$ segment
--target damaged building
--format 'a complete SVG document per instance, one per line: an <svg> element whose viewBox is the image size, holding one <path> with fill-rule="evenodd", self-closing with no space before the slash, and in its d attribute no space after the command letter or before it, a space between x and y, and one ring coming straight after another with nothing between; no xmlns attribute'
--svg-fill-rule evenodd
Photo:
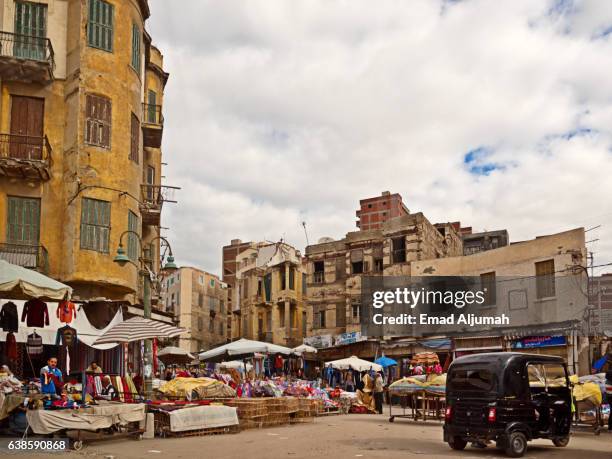
<svg viewBox="0 0 612 459"><path fill-rule="evenodd" d="M464 253L461 236L451 223L433 225L422 213L414 213L390 219L382 223L379 228L371 230L362 230L348 233L345 238L335 241L329 238L322 238L317 244L309 245L306 250L308 289L308 303L313 315L312 331L309 340L316 345L318 340L323 340L330 344L351 344L360 339L361 279L363 275L400 276L411 276L411 263L421 260L460 256ZM369 354L364 349L364 355Z"/></svg>
<svg viewBox="0 0 612 459"><path fill-rule="evenodd" d="M302 344L310 322L305 304L306 292L305 288L303 259L300 252L290 245L283 242L273 243L265 242L252 245L239 253L236 258L234 287L232 291L232 322L231 333L232 339L244 338L262 341L292 347Z"/></svg>

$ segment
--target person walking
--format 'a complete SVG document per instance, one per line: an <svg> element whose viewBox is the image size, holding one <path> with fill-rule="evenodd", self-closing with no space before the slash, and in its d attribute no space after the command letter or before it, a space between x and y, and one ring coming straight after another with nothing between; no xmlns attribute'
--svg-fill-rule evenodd
<svg viewBox="0 0 612 459"><path fill-rule="evenodd" d="M376 411L380 414L384 413L383 412L383 403L384 385L383 378L381 373L377 373L375 377L374 386L374 395Z"/></svg>

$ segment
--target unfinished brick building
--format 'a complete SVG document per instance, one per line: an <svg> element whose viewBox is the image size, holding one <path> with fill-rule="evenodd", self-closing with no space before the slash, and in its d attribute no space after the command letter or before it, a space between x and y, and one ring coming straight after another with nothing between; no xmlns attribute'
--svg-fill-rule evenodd
<svg viewBox="0 0 612 459"><path fill-rule="evenodd" d="M324 238L317 244L309 245L306 250L308 285L308 303L313 315L312 335L336 335L344 333L360 331L359 316L361 297L361 275L383 275L388 276L411 275L411 263L415 261L463 255L462 237L450 223L432 225L421 212L397 217L384 222L378 229L349 232L344 239L335 241Z"/></svg>

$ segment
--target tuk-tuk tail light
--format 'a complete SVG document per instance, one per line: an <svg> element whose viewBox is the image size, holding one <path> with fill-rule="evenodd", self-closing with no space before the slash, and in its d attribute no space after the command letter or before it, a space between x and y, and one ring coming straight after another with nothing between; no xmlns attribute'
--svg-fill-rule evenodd
<svg viewBox="0 0 612 459"><path fill-rule="evenodd" d="M446 407L445 412L445 420L446 422L450 422L452 417L452 408L450 405Z"/></svg>
<svg viewBox="0 0 612 459"><path fill-rule="evenodd" d="M496 408L494 407L490 407L488 411L488 414L487 419L489 423L494 423L496 420Z"/></svg>

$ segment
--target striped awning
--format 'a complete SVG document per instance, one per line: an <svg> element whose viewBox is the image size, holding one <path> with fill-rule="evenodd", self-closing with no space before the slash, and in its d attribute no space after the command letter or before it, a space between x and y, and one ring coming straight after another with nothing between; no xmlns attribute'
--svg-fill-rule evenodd
<svg viewBox="0 0 612 459"><path fill-rule="evenodd" d="M93 344L124 343L154 338L165 338L174 337L186 332L185 328L180 328L157 321L140 317L133 317L114 326L96 340Z"/></svg>

